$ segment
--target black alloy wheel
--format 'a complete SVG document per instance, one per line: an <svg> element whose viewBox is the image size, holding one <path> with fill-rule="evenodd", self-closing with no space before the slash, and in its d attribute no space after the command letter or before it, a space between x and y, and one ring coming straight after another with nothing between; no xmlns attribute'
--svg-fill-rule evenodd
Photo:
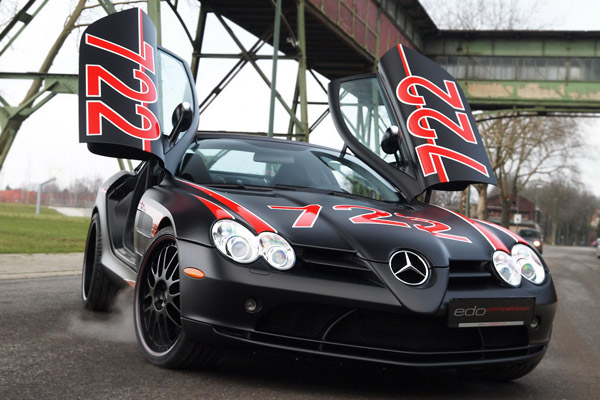
<svg viewBox="0 0 600 400"><path fill-rule="evenodd" d="M82 300L84 307L94 311L107 311L112 303L118 290L118 286L107 276L101 263L102 251L102 233L99 215L95 212L91 218L86 244L82 270Z"/></svg>
<svg viewBox="0 0 600 400"><path fill-rule="evenodd" d="M180 289L180 268L177 245L172 229L168 227L160 230L151 243L141 263L136 284L134 309L135 327L138 340L146 356L153 364L167 368L183 368L209 365L216 359L218 354L216 350L207 348L188 339L182 327L181 316Z"/></svg>
<svg viewBox="0 0 600 400"><path fill-rule="evenodd" d="M153 257L148 271L144 274L144 279L140 280L139 295L140 309L138 313L145 341L150 351L158 355L167 351L175 344L181 333L181 318L179 292L179 264L175 242L170 237L165 237Z"/></svg>

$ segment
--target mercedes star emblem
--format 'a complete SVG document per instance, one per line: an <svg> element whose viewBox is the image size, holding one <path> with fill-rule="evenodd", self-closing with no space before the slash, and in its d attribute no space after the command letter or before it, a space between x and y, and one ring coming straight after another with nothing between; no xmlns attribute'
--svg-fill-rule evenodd
<svg viewBox="0 0 600 400"><path fill-rule="evenodd" d="M429 268L427 262L422 257L415 253L410 251L403 250L394 253L390 259L389 265L393 274L397 279L405 284L413 286L421 285L426 282L429 276Z"/></svg>

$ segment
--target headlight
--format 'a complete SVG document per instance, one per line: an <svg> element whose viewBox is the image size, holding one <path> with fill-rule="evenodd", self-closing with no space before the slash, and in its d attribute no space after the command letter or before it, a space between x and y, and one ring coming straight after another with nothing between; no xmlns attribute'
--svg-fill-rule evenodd
<svg viewBox="0 0 600 400"><path fill-rule="evenodd" d="M212 232L212 238L218 250L225 255L240 263L249 263L255 261L259 255L259 250L258 239L246 228L240 224L231 220L219 220L213 225Z"/></svg>
<svg viewBox="0 0 600 400"><path fill-rule="evenodd" d="M541 243L539 240L534 240L532 243L534 247L540 247Z"/></svg>
<svg viewBox="0 0 600 400"><path fill-rule="evenodd" d="M515 244L511 250L512 256L523 277L535 284L542 284L545 279L545 272L542 264L539 258L531 248L521 244Z"/></svg>
<svg viewBox="0 0 600 400"><path fill-rule="evenodd" d="M295 254L290 244L282 237L275 233L269 232L264 232L256 236L242 225L232 220L225 219L215 222L212 228L212 237L215 245L221 253L237 262L246 264L255 261L260 255L274 268L280 270L286 270L292 268L295 263Z"/></svg>
<svg viewBox="0 0 600 400"><path fill-rule="evenodd" d="M515 263L512 256L502 251L496 251L493 255L493 262L495 269L502 280L511 286L516 287L520 285L522 279L519 269Z"/></svg>
<svg viewBox="0 0 600 400"><path fill-rule="evenodd" d="M271 266L279 270L286 270L291 268L295 263L295 254L292 248L287 241L277 234L269 232L264 232L259 235L259 241L262 252L262 255Z"/></svg>

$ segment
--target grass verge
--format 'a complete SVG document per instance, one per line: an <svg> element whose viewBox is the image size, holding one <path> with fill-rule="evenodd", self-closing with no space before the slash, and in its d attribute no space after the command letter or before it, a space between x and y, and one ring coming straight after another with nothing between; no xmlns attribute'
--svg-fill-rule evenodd
<svg viewBox="0 0 600 400"><path fill-rule="evenodd" d="M21 253L57 253L80 252L84 251L84 246L89 224L89 218L83 217L68 217L46 207L42 207L40 216L35 214L36 207L31 205L0 203L0 254Z"/></svg>

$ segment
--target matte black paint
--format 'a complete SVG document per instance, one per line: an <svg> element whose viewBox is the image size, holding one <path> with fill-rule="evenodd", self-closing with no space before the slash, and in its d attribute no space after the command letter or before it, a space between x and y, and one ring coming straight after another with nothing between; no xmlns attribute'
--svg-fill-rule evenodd
<svg viewBox="0 0 600 400"><path fill-rule="evenodd" d="M135 248L133 254L120 254L115 245L124 242L122 235L125 229L116 229L111 236L103 235L102 265L115 276L128 281L135 279L137 265L149 242L149 232L170 224L175 231L181 268L197 267L205 273L205 279L194 279L181 274L181 300L184 329L206 344L252 344L301 352L409 365L449 367L532 361L542 358L550 337L557 299L549 272L543 285L537 286L525 280L519 288L506 287L490 271L489 265L494 248L470 223L450 212L415 200L393 203L332 194L309 189L260 191L210 188L216 192L236 202L259 216L292 244L298 257L296 267L284 272L274 270L261 258L248 265L236 264L215 249L210 238L210 229L216 218L198 197L217 201L200 190L173 176L174 169L194 136L189 134L166 154L152 151L165 162L159 169L164 177L154 182L146 172L152 162L145 163L133 174L122 172L110 179L99 191L95 209L104 228L112 223L110 198L124 177L147 185L140 199L131 200L131 207L138 210L133 231ZM275 335L259 330L259 321L267 313L277 308L306 302L318 307L334 306L358 312L383 313L425 321L431 318L446 319L450 302L454 299L489 299L524 298L535 299L535 314L542 322L537 328L525 327L529 345L516 349L510 348L473 354L454 352L433 355L420 352L396 356L381 348L352 348L339 343L327 343L294 336ZM393 275L388 263L389 257L399 249L409 249L422 255L430 265L431 278L422 286L413 287L402 284ZM131 34L125 26L137 12L126 11L106 18L92 25L89 31L134 46L123 38ZM398 170L381 167L364 154L364 160L411 196L438 184L421 176L417 185L410 174L399 175ZM139 144L125 140L123 133L116 132L115 140L104 137L91 147L102 154L147 157L132 150ZM384 219L407 223L405 227L377 224L355 224L349 219L367 211L359 209L335 210L338 205L367 207L392 214ZM292 228L298 212L272 209L267 206L304 206L317 203L323 208L313 228ZM446 233L468 238L468 242L440 238L417 227L431 220L451 227ZM337 262L327 266L327 261L311 269L308 254L315 251L347 257L340 266ZM100 55L82 46L81 66L91 62L102 62ZM131 66L121 67L122 58L108 60L107 67L116 74L131 72ZM467 171L453 167L448 169L459 182L474 179ZM261 304L261 312L249 313L243 307L248 298L256 299ZM511 236L494 231L500 241L509 249L516 241ZM461 271L478 268L483 270L471 280L455 272L455 268ZM388 57L383 63L388 76L399 66ZM431 80L441 73L426 62L423 67ZM118 106L131 106L114 94L108 96ZM252 229L252 225L228 208L237 221ZM230 135L200 135L197 140L209 140ZM80 116L85 114L85 96L80 93ZM152 207L154 215L146 214L140 204ZM311 146L307 144L279 142L283 146ZM274 140L237 136L237 140ZM415 68L422 61L416 55ZM384 77L384 83L398 78ZM320 151L338 153L318 147ZM130 260L137 256L137 264ZM358 274L348 266L357 268Z"/></svg>

